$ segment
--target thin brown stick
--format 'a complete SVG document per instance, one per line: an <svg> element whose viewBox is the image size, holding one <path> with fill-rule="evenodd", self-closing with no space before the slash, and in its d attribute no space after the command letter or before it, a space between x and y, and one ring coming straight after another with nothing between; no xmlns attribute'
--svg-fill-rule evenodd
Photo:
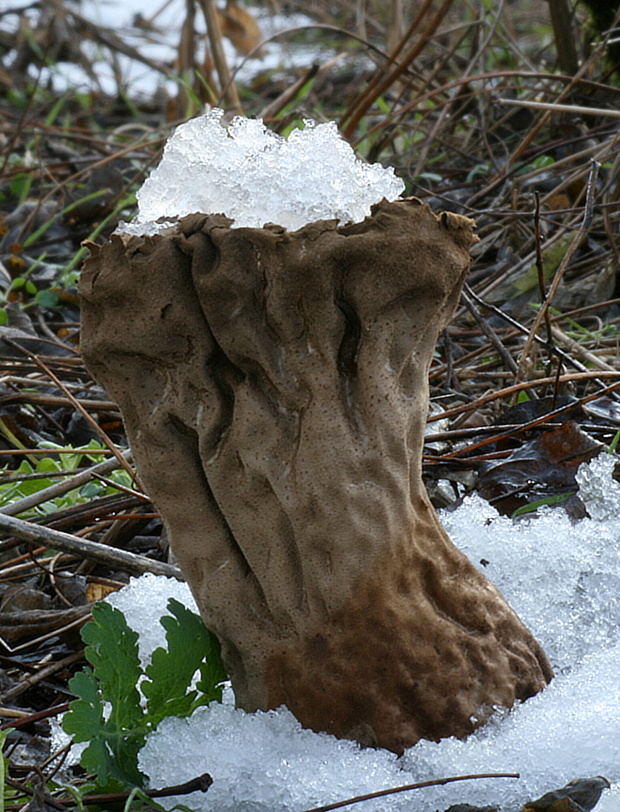
<svg viewBox="0 0 620 812"><path fill-rule="evenodd" d="M272 101L260 110L257 118L269 120L274 117L309 84L314 80L319 73L320 67L318 63L314 63L303 75L287 88Z"/></svg>
<svg viewBox="0 0 620 812"><path fill-rule="evenodd" d="M178 568L165 563L148 559L140 555L106 546L99 543L82 539L76 536L24 521L11 516L0 515L0 533L16 537L23 541L32 542L73 554L138 576L148 572L184 581L183 575Z"/></svg>
<svg viewBox="0 0 620 812"><path fill-rule="evenodd" d="M462 300L469 311L500 356L508 368L515 374L517 373L517 367L516 363L486 319L478 310L466 291L463 291L461 295Z"/></svg>
<svg viewBox="0 0 620 812"><path fill-rule="evenodd" d="M540 326L546 315L564 275L573 256L586 235L592 221L594 205L594 197L600 164L593 160L588 181L582 222L576 234L557 269L552 283L531 328L524 345L519 363L520 374L522 375L529 358L534 340Z"/></svg>
<svg viewBox="0 0 620 812"><path fill-rule="evenodd" d="M468 446L462 447L442 455L442 459L446 460L464 455L481 447L491 444L514 438L514 436L551 421L556 417L580 405L608 394L620 388L620 381L583 398L568 403L526 423L521 424L515 429L485 438ZM550 381L554 386L558 387L560 378L554 376Z"/></svg>
<svg viewBox="0 0 620 812"><path fill-rule="evenodd" d="M65 702L40 711L29 714L19 719L7 722L0 725L0 730L5 730L9 728L16 728L28 725L38 721L52 717L66 712L69 708L70 702Z"/></svg>
<svg viewBox="0 0 620 812"><path fill-rule="evenodd" d="M340 125L345 137L351 139L359 122L375 100L401 76L419 55L439 26L453 1L454 0L443 0L442 4L433 17L414 46L409 50L400 63L395 66L391 71L382 70L383 77L370 91L363 94L361 99L346 113ZM426 3L421 9L403 38L397 49L398 53L417 25L423 13L430 4ZM348 122L345 127L343 124L348 118Z"/></svg>
<svg viewBox="0 0 620 812"><path fill-rule="evenodd" d="M501 79L513 77L519 79L549 80L568 85L569 90L576 86L581 86L589 88L596 88L607 93L620 93L610 86L588 80L581 75L571 76L534 71L514 70L501 70L481 73L470 76L467 75L425 92L415 97L400 108L392 111L388 114L383 116L380 121L363 134L360 139L367 139L383 128L401 118L409 112L418 108L425 102L439 96L446 97L447 103L452 103L455 91L465 85L485 84L488 80L497 81ZM514 171L513 160L510 170L499 174L491 180L487 186L470 199L469 206L481 196L486 195L494 188L503 182L510 171ZM531 141L528 137L528 146Z"/></svg>
<svg viewBox="0 0 620 812"><path fill-rule="evenodd" d="M534 228L536 265L541 302L545 302L547 298L546 288L544 274L544 262L541 247L540 210L540 194L536 190L535 195ZM548 308L545 308L545 323L547 334L547 340L550 352L553 345L553 338L552 334ZM549 360L550 364L552 360L550 356Z"/></svg>
<svg viewBox="0 0 620 812"><path fill-rule="evenodd" d="M509 158L506 166L514 166L527 150L551 117L552 111L546 110L536 123L532 126L527 134L522 140ZM573 76L569 82L563 89L558 96L557 103L563 103L564 99L568 98L578 84L581 79L590 69L600 57L602 49L601 43L599 43L590 56Z"/></svg>
<svg viewBox="0 0 620 812"><path fill-rule="evenodd" d="M231 111L238 114L242 114L242 108L235 83L232 80L231 75L223 48L221 30L215 0L199 0L205 18L210 47L218 74L224 102Z"/></svg>
<svg viewBox="0 0 620 812"><path fill-rule="evenodd" d="M327 812L364 801L417 789L435 786L441 786L450 783L461 781L494 778L520 778L520 773L486 773L451 777L420 782L388 789L353 797L346 800L306 810L304 812Z"/></svg>
<svg viewBox="0 0 620 812"><path fill-rule="evenodd" d="M381 89L386 80L386 75L390 67L394 65L399 54L420 23L432 4L432 0L424 0L419 8L407 31L395 48L389 55L387 64L381 69L377 71L361 95L355 100L344 114L340 122L341 130L344 126L348 119L354 129L365 110L382 91ZM344 131L345 136L350 135L348 126ZM358 111L362 111L358 118ZM383 84L381 81L383 76Z"/></svg>
<svg viewBox="0 0 620 812"><path fill-rule="evenodd" d="M544 261L541 246L542 241L540 223L540 195L537 189L535 195L534 228L534 232L536 265L541 304L546 302L547 296L544 273ZM545 324L547 336L547 344L546 348L548 353L547 367L547 371L550 375L552 373L555 349L551 324L548 308L545 308ZM558 379L562 371L562 365L561 360L558 360L555 376L556 380L554 387L554 409L558 391ZM515 363L514 375L518 375L518 367Z"/></svg>
<svg viewBox="0 0 620 812"><path fill-rule="evenodd" d="M37 457L47 455L77 454L82 453L95 453L99 455L112 455L109 449L97 449L93 452L92 449L83 450L83 448L42 448L37 447L33 448L22 448L0 449L0 457L5 456L25 456L32 455ZM44 476L50 477L67 475L69 472L55 471L57 472L45 472ZM20 480L27 477L34 478L31 474L24 477L19 477ZM41 478L41 473L37 476Z"/></svg>
<svg viewBox="0 0 620 812"><path fill-rule="evenodd" d="M51 369L40 357L25 350L18 344L8 339L4 338L3 340L18 348L41 368L45 373L67 397L75 408L84 418L87 422L99 435L105 444L115 457L118 462L120 467L126 471L134 482L138 482L136 474L122 454L103 429L93 418L87 410L83 407L66 386Z"/></svg>
<svg viewBox="0 0 620 812"><path fill-rule="evenodd" d="M31 688L38 683L49 678L59 671L75 663L82 659L84 654L82 649L69 655L42 668L35 673L30 675L0 695L0 702L4 703L13 699L25 691Z"/></svg>
<svg viewBox="0 0 620 812"><path fill-rule="evenodd" d="M32 614L28 609L17 614L7 613L4 618L4 635L0 637L0 641L6 650L12 654L30 648L36 650L39 645L49 639L59 637L70 630L79 628L86 623L90 614L90 608L87 604L64 610L47 610L46 617L49 624L53 626L51 630L25 642L12 645L9 641L11 634L11 627L19 625L22 636L26 633L35 633L40 620L40 612L34 610L35 617L30 619L23 617ZM55 625L63 620L67 621L60 625ZM28 630L24 629L24 625L29 626Z"/></svg>
<svg viewBox="0 0 620 812"><path fill-rule="evenodd" d="M14 402L38 404L46 406L64 406L73 405L73 401L71 401L66 397L55 395L50 395L32 392L24 392L20 392L3 394L0 398L0 403L5 403ZM76 399L77 402L94 410L113 412L118 412L118 407L111 401L83 399ZM26 385L33 385L31 381Z"/></svg>
<svg viewBox="0 0 620 812"><path fill-rule="evenodd" d="M153 799L171 797L189 794L195 792L206 792L213 783L213 779L207 772L202 775L182 784L168 787L158 790L145 790L143 791L146 796ZM105 794L85 796L81 799L83 804L102 804L121 803L129 799L131 793L109 793Z"/></svg>
<svg viewBox="0 0 620 812"><path fill-rule="evenodd" d="M577 342L572 339L556 326L552 326L552 331L554 338L561 343L574 354L582 358L586 361L602 370L609 371L613 371L617 370L617 365L616 367L607 363L599 358L593 353L588 351Z"/></svg>
<svg viewBox="0 0 620 812"><path fill-rule="evenodd" d="M497 315L513 327L520 333L527 336L530 332L530 330L502 310L487 302L476 294L467 284L464 289L471 298L479 304ZM549 345L541 336L535 335L534 340L540 345L548 350L552 350L565 364L581 372L586 372L587 368L582 364L555 345ZM603 387L602 381L597 381Z"/></svg>
<svg viewBox="0 0 620 812"><path fill-rule="evenodd" d="M338 26L322 23L312 23L307 25L295 26L280 30L265 38L254 48L237 64L231 77L231 81L234 81L235 77L243 68L250 59L255 58L258 53L267 44L274 41L285 38L289 35L294 35L300 32L305 32L311 30L317 30L335 33L344 37L357 41L370 51L383 59L389 59L389 55L359 34Z"/></svg>
<svg viewBox="0 0 620 812"><path fill-rule="evenodd" d="M545 110L551 112L565 112L572 113L576 115L599 116L611 118L620 118L620 110L609 108L601 108L567 104L547 102L540 102L514 99L500 98L497 102L503 105L515 106L540 110Z"/></svg>
<svg viewBox="0 0 620 812"><path fill-rule="evenodd" d="M540 386L546 386L555 384L556 377L552 376L528 381L523 381L490 393L475 400L433 415L428 418L427 422L451 418L477 409L494 401L512 397L522 391ZM563 375L559 378L559 384L583 382L590 380L596 381L599 377L614 378L620 379L620 370L609 372L582 372ZM594 397L599 397L603 393L599 392Z"/></svg>

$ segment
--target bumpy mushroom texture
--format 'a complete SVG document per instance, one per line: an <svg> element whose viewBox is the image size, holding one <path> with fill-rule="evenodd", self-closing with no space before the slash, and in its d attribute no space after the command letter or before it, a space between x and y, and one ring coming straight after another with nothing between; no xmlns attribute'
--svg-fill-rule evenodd
<svg viewBox="0 0 620 812"><path fill-rule="evenodd" d="M291 233L279 227L234 228L224 215L190 215L172 231L154 237L114 237L100 249L93 246L82 277L83 317L82 350L88 368L120 406L140 476L164 518L177 559L193 591L206 625L218 635L238 705L250 711L287 705L304 726L400 752L423 737L465 736L498 705L509 706L540 691L552 675L544 653L497 590L447 538L429 501L421 477L423 435L428 405L428 370L436 340L454 310L470 261L472 221L454 214L435 215L425 204L412 200L379 203L362 223L339 227L336 221L318 221Z"/></svg>

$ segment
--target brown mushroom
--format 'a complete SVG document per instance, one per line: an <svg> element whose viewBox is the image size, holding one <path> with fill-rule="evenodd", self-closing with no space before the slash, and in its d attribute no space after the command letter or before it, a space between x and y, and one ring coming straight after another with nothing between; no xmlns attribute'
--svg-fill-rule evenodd
<svg viewBox="0 0 620 812"><path fill-rule="evenodd" d="M377 204L362 223L339 227L336 221L317 221L291 233L280 227L236 228L222 215L191 215L160 236L114 236L101 249L93 246L82 277L83 317L82 349L87 366L121 408L139 474L165 520L175 555L190 585L207 626L217 634L239 706L249 711L286 705L304 726L399 752L423 738L467 735L499 705L507 707L540 691L552 675L543 651L496 589L448 539L428 499L421 477L423 435L428 409L428 370L437 338L454 311L470 262L473 221L455 214L434 214L424 203L411 199Z"/></svg>

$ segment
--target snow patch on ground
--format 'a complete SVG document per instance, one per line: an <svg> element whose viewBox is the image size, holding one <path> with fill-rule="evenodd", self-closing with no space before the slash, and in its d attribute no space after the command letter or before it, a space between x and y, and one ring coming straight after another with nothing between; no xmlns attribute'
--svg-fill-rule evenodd
<svg viewBox="0 0 620 812"><path fill-rule="evenodd" d="M504 810L518 810L521 803L576 778L603 775L613 783L596 808L598 812L620 812L620 486L611 479L615 458L603 453L579 471L580 493L592 517L574 523L560 510L543 510L541 515L513 521L501 516L484 501L472 495L456 511L440 515L453 540L492 580L545 647L557 675L546 691L509 711L500 711L488 724L464 741L420 742L399 759L385 750L363 750L353 743L306 731L286 709L250 715L233 707L230 695L228 703L201 708L190 718L165 720L141 752L141 765L155 788L180 783L208 771L215 781L209 792L177 799L200 812L295 812L384 788L453 775L486 772L520 772L522 778L475 781L407 793L363 803L363 812L446 809L451 803L500 804ZM140 632L144 655L165 640L158 621L170 596L196 608L186 585L147 574L108 600L125 612L129 623Z"/></svg>

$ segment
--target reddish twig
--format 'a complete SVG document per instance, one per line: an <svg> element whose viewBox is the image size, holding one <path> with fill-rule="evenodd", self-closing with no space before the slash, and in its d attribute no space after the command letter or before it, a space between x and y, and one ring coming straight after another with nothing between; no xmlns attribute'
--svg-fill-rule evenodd
<svg viewBox="0 0 620 812"><path fill-rule="evenodd" d="M608 394L620 388L620 382L610 385L590 395L568 403L526 423L520 424L518 428L485 438L471 445L456 449L441 456L444 461L452 458L461 456L486 445L503 441L512 438L516 435L522 433L545 423L550 422L554 418L574 408L579 405L586 403ZM554 383L559 379L554 377L548 380Z"/></svg>
<svg viewBox="0 0 620 812"><path fill-rule="evenodd" d="M492 778L520 778L520 773L487 773L485 774L475 774L460 776L456 776L440 779L431 780L378 791L358 796L341 801L307 810L304 812L327 812L364 801L395 794L411 790L435 786L439 786L459 781Z"/></svg>

